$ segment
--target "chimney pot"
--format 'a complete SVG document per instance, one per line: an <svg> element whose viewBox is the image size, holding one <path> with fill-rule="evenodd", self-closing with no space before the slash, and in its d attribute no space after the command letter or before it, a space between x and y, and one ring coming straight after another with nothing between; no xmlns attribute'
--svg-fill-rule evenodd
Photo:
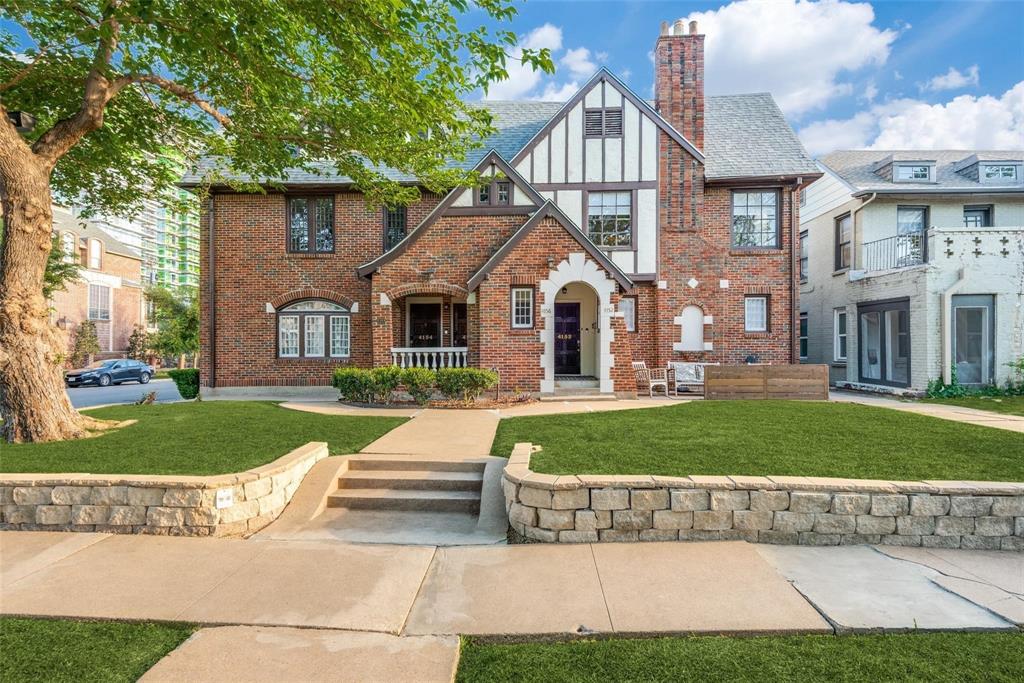
<svg viewBox="0 0 1024 683"><path fill-rule="evenodd" d="M698 34L698 22L695 20L689 22L689 34L694 35Z"/></svg>
<svg viewBox="0 0 1024 683"><path fill-rule="evenodd" d="M660 36L667 36L670 34L669 25L668 21L662 21L661 23Z"/></svg>
<svg viewBox="0 0 1024 683"><path fill-rule="evenodd" d="M683 19L679 19L674 23L673 30L673 34L677 36L685 35L685 23Z"/></svg>

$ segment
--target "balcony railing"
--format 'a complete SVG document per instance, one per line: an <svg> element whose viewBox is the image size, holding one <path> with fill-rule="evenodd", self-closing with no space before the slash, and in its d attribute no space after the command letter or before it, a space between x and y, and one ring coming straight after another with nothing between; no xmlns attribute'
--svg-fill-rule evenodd
<svg viewBox="0 0 1024 683"><path fill-rule="evenodd" d="M862 267L865 271L874 271L904 268L923 264L928 260L926 232L902 234L862 244L864 257Z"/></svg>
<svg viewBox="0 0 1024 683"><path fill-rule="evenodd" d="M413 367L422 367L430 369L435 369L451 367L467 367L467 361L468 347L392 347L391 352L393 364L402 368Z"/></svg>

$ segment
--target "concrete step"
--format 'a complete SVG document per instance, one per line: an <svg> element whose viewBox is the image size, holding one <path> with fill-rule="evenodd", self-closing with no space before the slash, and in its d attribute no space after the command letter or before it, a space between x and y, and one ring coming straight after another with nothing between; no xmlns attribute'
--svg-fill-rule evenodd
<svg viewBox="0 0 1024 683"><path fill-rule="evenodd" d="M351 470L339 478L339 489L407 489L479 491L482 485L483 475L482 471L453 471L425 469L421 470Z"/></svg>
<svg viewBox="0 0 1024 683"><path fill-rule="evenodd" d="M427 458L412 456L390 456L368 457L352 456L348 461L348 471L362 471L377 470L391 471L402 470L457 472L483 472L486 463L480 460L463 461L455 460L434 460Z"/></svg>
<svg viewBox="0 0 1024 683"><path fill-rule="evenodd" d="M417 511L458 512L478 513L480 506L480 491L446 491L407 489L350 489L338 489L338 491L328 496L327 506L336 508Z"/></svg>

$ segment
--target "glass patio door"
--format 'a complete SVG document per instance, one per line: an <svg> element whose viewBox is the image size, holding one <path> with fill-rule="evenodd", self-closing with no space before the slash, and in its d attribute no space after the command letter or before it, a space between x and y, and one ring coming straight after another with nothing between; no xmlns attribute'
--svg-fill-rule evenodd
<svg viewBox="0 0 1024 683"><path fill-rule="evenodd" d="M910 363L911 357L909 317L909 300L893 301L858 305L859 380L863 383L905 387L910 385Z"/></svg>
<svg viewBox="0 0 1024 683"><path fill-rule="evenodd" d="M994 375L994 319L993 310L994 304L992 295L955 295L952 302L953 340L953 352L958 381L962 384L981 385L992 383Z"/></svg>

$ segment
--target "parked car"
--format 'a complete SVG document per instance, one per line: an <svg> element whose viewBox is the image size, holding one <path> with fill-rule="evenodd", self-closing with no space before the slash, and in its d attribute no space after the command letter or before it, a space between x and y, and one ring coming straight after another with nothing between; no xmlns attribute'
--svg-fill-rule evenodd
<svg viewBox="0 0 1024 683"><path fill-rule="evenodd" d="M148 383L155 373L155 369L140 361L128 359L113 359L94 362L85 368L70 370L65 373L65 380L68 387L82 386L92 384L104 387L128 381L136 381L142 384Z"/></svg>

